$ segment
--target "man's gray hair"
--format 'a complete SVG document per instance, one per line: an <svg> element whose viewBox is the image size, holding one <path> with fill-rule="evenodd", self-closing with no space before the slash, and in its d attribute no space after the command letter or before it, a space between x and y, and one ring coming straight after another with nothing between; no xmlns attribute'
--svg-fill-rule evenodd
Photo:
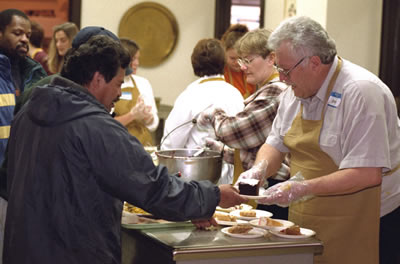
<svg viewBox="0 0 400 264"><path fill-rule="evenodd" d="M328 64L332 62L336 54L337 54L335 41L331 38L329 36L326 30L317 22L306 16L300 16L296 17L293 17L283 21L272 33L269 38L268 43L270 50L276 50L282 42L289 42L293 53L304 56L318 56L324 64Z"/></svg>

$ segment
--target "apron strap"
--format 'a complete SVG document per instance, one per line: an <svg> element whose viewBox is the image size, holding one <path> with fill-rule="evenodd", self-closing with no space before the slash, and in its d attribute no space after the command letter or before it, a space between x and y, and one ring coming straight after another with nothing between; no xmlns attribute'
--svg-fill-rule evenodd
<svg viewBox="0 0 400 264"><path fill-rule="evenodd" d="M210 81L225 81L224 78L220 77L214 77L212 78L204 79L199 82L200 84Z"/></svg>

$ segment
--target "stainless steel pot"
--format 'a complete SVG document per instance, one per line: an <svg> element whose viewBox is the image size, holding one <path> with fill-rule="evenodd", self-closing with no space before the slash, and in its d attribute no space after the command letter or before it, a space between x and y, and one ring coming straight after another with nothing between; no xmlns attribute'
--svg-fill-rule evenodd
<svg viewBox="0 0 400 264"><path fill-rule="evenodd" d="M221 176L222 164L222 157L220 152L210 150L206 150L195 157L193 155L200 150L198 149L174 149L170 150L157 151L156 154L158 158L159 164L162 164L167 167L170 174L178 173L182 179L189 181L192 180L208 180L216 184Z"/></svg>

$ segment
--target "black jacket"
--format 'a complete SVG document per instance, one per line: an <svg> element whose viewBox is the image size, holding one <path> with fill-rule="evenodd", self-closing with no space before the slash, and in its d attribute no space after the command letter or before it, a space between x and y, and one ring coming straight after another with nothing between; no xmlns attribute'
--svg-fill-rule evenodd
<svg viewBox="0 0 400 264"><path fill-rule="evenodd" d="M211 217L219 201L219 189L209 182L185 182L174 176L169 175L165 166L154 166L151 158L136 138L132 137L122 125L111 117L107 111L85 88L60 77L55 77L50 85L36 88L27 104L20 110L13 121L9 143L8 182L9 202L6 223L4 257L4 264L45 263L120 263L121 258L120 241L120 225L123 200L127 201L167 220L182 220Z"/></svg>

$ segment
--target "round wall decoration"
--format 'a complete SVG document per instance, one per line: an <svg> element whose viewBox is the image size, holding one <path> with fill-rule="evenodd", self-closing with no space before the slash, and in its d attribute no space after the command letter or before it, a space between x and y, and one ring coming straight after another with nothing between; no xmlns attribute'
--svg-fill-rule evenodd
<svg viewBox="0 0 400 264"><path fill-rule="evenodd" d="M144 2L131 7L123 16L119 25L119 37L124 37L129 38L137 42L140 47L140 65L144 67L153 67L158 65L168 57L173 51L176 45L178 34L178 26L174 16L165 6L152 2Z"/></svg>

